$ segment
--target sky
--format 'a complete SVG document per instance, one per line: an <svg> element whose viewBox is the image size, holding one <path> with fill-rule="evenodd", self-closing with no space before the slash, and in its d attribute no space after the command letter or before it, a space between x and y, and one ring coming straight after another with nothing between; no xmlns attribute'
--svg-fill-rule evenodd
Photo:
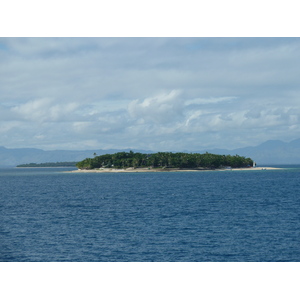
<svg viewBox="0 0 300 300"><path fill-rule="evenodd" d="M0 146L10 148L38 148L46 150L64 149L69 150L100 149L135 149L157 151L194 151L217 148L230 149L258 145L266 140L277 139L287 142L300 138L300 38L252 37L241 38L227 37L168 37L94 37L47 38L3 37L0 41Z"/></svg>

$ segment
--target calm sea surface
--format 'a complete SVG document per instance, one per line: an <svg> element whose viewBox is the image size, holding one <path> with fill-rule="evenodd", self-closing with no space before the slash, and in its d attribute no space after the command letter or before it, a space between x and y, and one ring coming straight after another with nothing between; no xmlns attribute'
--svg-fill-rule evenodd
<svg viewBox="0 0 300 300"><path fill-rule="evenodd" d="M280 170L234 171L219 172L215 171L196 172L144 173L76 174L61 172L68 169L45 168L21 169L14 168L0 169L0 261L97 261L101 262L126 261L186 262L225 261L300 261L300 165Z"/></svg>

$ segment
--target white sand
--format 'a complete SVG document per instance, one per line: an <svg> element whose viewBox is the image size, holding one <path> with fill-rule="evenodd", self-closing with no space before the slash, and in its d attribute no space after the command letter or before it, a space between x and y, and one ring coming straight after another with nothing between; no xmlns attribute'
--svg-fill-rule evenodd
<svg viewBox="0 0 300 300"><path fill-rule="evenodd" d="M240 168L224 169L219 169L219 171L250 171L267 170L278 170L282 168L268 167L254 167L256 168L250 167L252 168Z"/></svg>
<svg viewBox="0 0 300 300"><path fill-rule="evenodd" d="M207 169L189 169L167 168L166 169L160 168L130 168L122 169L104 168L88 170L80 170L82 169L72 171L68 171L66 172L77 173L126 173L131 172L129 173L144 172L190 172L217 171L248 171L269 170L277 170L281 168L267 167L257 167L253 168L251 167L249 168L241 168L221 169L217 169L213 170Z"/></svg>

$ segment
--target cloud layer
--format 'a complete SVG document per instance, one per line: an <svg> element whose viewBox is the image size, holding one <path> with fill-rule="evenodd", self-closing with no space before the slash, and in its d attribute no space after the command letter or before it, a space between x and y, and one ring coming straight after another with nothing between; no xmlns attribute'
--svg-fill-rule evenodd
<svg viewBox="0 0 300 300"><path fill-rule="evenodd" d="M1 145L8 147L38 147L44 149L138 148L159 151L191 151L214 147L236 148L260 143L269 139L278 139L289 141L300 137L300 90L298 82L300 75L300 40L295 38L100 38L1 38L0 43L0 129Z"/></svg>

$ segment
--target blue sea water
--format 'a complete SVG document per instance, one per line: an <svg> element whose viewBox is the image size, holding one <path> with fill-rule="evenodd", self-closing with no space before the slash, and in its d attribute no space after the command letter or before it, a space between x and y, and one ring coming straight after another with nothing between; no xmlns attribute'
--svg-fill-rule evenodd
<svg viewBox="0 0 300 300"><path fill-rule="evenodd" d="M66 173L62 171L71 169L42 168L22 169L14 168L0 169L0 261L29 261L52 262L56 261L117 262L206 262L289 261L300 262L300 165L279 170L235 171L227 171L136 173Z"/></svg>

